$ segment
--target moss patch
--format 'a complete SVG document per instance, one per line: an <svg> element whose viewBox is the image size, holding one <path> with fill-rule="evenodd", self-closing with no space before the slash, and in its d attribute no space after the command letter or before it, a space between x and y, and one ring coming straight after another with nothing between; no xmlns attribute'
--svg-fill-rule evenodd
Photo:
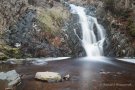
<svg viewBox="0 0 135 90"><path fill-rule="evenodd" d="M8 56L0 52L0 61L3 60L5 60L9 58Z"/></svg>
<svg viewBox="0 0 135 90"><path fill-rule="evenodd" d="M13 48L7 45L0 45L0 51L5 55L0 58L6 59L9 58L22 58L22 54L20 49L18 48Z"/></svg>

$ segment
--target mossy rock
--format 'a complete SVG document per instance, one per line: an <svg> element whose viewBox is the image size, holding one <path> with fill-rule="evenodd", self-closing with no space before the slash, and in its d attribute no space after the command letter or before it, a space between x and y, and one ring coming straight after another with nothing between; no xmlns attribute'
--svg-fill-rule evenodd
<svg viewBox="0 0 135 90"><path fill-rule="evenodd" d="M0 51L7 56L11 58L21 58L22 56L21 50L18 48L13 48L7 45L0 45ZM4 58L4 57L3 56L3 58Z"/></svg>
<svg viewBox="0 0 135 90"><path fill-rule="evenodd" d="M7 50L7 55L11 56L9 57L17 58L21 58L22 56L21 52L19 48L11 48Z"/></svg>
<svg viewBox="0 0 135 90"><path fill-rule="evenodd" d="M3 60L5 60L9 58L9 57L4 54L0 52L0 61Z"/></svg>

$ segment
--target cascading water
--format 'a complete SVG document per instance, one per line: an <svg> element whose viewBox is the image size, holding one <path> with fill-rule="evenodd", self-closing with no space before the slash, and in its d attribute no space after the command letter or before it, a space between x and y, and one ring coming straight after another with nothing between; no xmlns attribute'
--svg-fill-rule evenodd
<svg viewBox="0 0 135 90"><path fill-rule="evenodd" d="M103 27L104 26L99 25L97 20L96 17L91 17L93 16L86 15L85 10L85 8L78 6L76 6L72 4L70 4L71 9L71 13L76 14L78 14L80 22L82 29L82 43L87 55L88 56L92 57L93 56L102 56L103 54L103 45L105 38L105 31ZM96 32L94 27L94 26L96 27Z"/></svg>

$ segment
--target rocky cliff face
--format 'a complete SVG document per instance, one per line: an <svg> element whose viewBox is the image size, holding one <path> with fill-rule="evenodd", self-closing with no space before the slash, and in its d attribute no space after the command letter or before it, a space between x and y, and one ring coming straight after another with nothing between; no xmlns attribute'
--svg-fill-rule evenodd
<svg viewBox="0 0 135 90"><path fill-rule="evenodd" d="M134 57L135 55L135 47L134 43L135 31L135 19L134 15L135 15L134 11L135 9L134 0L102 0L104 8L103 6L103 8L102 13L105 12L104 14L99 14L103 16L102 17L98 17L102 20L107 24L108 28L107 33L108 31L108 36L107 36L110 43L109 47L105 50L106 54L106 55L110 56L123 57Z"/></svg>
<svg viewBox="0 0 135 90"><path fill-rule="evenodd" d="M9 57L12 56L14 57L15 55L16 57L20 56L20 50L17 48L11 47L6 43L4 38L5 34L5 33L9 31L8 29L15 24L16 24L16 23L19 19L21 16L21 14L25 12L25 11L28 7L27 8L28 4L27 6L28 3L24 0L23 1L21 0L10 0L12 1L6 0L1 0L0 3L0 53L1 51L2 55L0 55L0 57L3 57L0 59L4 59Z"/></svg>
<svg viewBox="0 0 135 90"><path fill-rule="evenodd" d="M10 57L8 58L14 57L18 58L25 57L50 57L65 56L69 56L71 55L71 51L65 39L64 32L63 33L62 28L64 25L65 21L67 21L69 17L68 11L66 10L60 2L49 0L10 0L12 1L6 0L1 0L0 3L0 29L1 33L0 34L1 38L0 39L1 40L0 47L1 57L5 57L1 59L7 58L5 56Z"/></svg>

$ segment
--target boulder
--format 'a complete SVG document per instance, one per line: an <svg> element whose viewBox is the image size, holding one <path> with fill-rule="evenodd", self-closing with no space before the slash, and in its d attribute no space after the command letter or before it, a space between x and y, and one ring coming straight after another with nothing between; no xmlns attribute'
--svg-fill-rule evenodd
<svg viewBox="0 0 135 90"><path fill-rule="evenodd" d="M12 87L21 81L20 76L15 70L10 70L12 71L4 72L0 72L0 80L4 80L8 81L8 87Z"/></svg>
<svg viewBox="0 0 135 90"><path fill-rule="evenodd" d="M55 72L37 72L35 76L36 79L49 82L60 82L62 79L61 75L59 73Z"/></svg>

